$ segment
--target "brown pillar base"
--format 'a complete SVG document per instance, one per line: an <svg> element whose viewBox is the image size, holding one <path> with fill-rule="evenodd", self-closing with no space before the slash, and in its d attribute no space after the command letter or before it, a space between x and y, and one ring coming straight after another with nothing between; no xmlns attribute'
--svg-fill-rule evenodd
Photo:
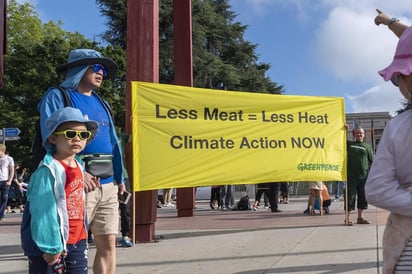
<svg viewBox="0 0 412 274"><path fill-rule="evenodd" d="M188 188L178 188L176 193L177 197L177 216L180 217L193 217L194 215L194 208L195 204L194 199L195 201L194 188L192 187Z"/></svg>
<svg viewBox="0 0 412 274"><path fill-rule="evenodd" d="M194 216L193 209L178 209L177 214L178 217L192 217Z"/></svg>
<svg viewBox="0 0 412 274"><path fill-rule="evenodd" d="M151 224L136 224L135 226L135 230L139 232L139 233L136 234L136 241L137 243L141 243L154 242L155 240L155 224L153 223Z"/></svg>
<svg viewBox="0 0 412 274"><path fill-rule="evenodd" d="M155 230L155 224L157 217L157 209L156 205L157 201L157 191L149 190L151 191L145 191L137 192L135 196L135 218L136 220L135 225L136 237L136 241L141 242L150 242L154 240Z"/></svg>

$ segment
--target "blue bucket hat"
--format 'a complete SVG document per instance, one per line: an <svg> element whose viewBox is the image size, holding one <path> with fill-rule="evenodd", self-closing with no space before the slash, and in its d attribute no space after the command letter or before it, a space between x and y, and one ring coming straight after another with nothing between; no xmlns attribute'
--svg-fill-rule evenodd
<svg viewBox="0 0 412 274"><path fill-rule="evenodd" d="M49 131L49 135L43 141L43 146L49 150L53 145L49 143L48 139L62 123L69 122L76 122L85 123L86 127L91 133L91 137L87 140L87 144L91 142L97 133L98 127L98 122L91 120L89 120L83 116L82 112L78 109L70 107L67 107L56 110L46 121L46 126Z"/></svg>
<svg viewBox="0 0 412 274"><path fill-rule="evenodd" d="M107 70L107 74L104 78L114 79L116 75L118 70L118 66L113 60L109 58L103 57L101 53L95 50L91 49L76 49L71 51L70 52L68 62L64 64L60 65L56 67L55 71L59 74L66 72L68 68L79 66L96 64L100 64L104 66Z"/></svg>

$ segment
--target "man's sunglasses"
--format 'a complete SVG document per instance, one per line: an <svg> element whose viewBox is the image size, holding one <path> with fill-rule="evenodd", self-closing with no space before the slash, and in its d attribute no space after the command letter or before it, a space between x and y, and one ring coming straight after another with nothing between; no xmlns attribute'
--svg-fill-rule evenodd
<svg viewBox="0 0 412 274"><path fill-rule="evenodd" d="M69 140L73 139L77 136L82 140L88 140L91 136L91 132L89 131L68 130L64 130L64 131L55 132L52 134L59 135L64 135L65 138Z"/></svg>
<svg viewBox="0 0 412 274"><path fill-rule="evenodd" d="M95 73L99 72L101 69L103 73L103 76L106 76L107 75L107 71L105 67L105 66L98 64L94 64L89 66L93 71Z"/></svg>

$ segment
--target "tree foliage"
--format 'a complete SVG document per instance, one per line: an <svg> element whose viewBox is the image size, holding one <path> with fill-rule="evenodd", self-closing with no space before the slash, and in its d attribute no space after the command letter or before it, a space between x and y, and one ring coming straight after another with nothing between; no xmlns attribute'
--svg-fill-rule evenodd
<svg viewBox="0 0 412 274"><path fill-rule="evenodd" d="M235 21L235 15L231 10L227 0L192 0L193 70L194 86L206 88L245 91L271 93L278 94L282 92L282 88L265 76L266 72L270 69L270 65L266 63L259 63L256 53L256 45L246 41L243 37L247 27ZM173 83L174 74L173 63L173 0L160 0L159 25L160 55L160 83ZM101 36L108 42L126 48L127 12L127 0L97 0L102 13L109 18L108 30Z"/></svg>
<svg viewBox="0 0 412 274"><path fill-rule="evenodd" d="M2 109L0 113L0 128L21 128L20 140L7 142L7 149L14 158L25 165L30 161L30 149L34 131L34 125L38 117L37 104L47 89L62 82L64 76L55 74L56 65L65 63L70 50L77 48L92 48L113 59L119 66L118 77L113 81L105 81L99 93L112 107L113 114L120 132L124 129L125 111L125 87L127 11L127 0L96 0L102 14L108 18L107 29L101 36L107 42L105 46L87 39L81 33L64 31L62 22L50 22L42 23L33 6L29 3L18 4L16 0L9 0L8 4L7 17L7 53L4 57L4 85L0 91L0 105ZM192 0L194 86L218 89L272 93L277 94L283 92L281 87L264 75L270 68L269 64L259 62L255 51L257 46L243 39L246 28L235 21L235 16L226 0ZM160 82L165 83L173 83L173 0L160 0L160 12L159 16L160 34Z"/></svg>
<svg viewBox="0 0 412 274"><path fill-rule="evenodd" d="M62 30L62 22L55 23L51 21L43 24L31 4L19 4L14 0L10 0L8 4L7 17L7 53L4 57L4 66L5 70L4 85L0 91L0 103L2 111L0 113L0 128L19 128L22 132L20 141L6 141L7 150L16 160L28 164L30 157L30 151L35 122L38 118L37 104L48 87L57 85L63 80L63 76L55 73L56 65L65 63L70 50L77 48L93 48L114 59L121 67L120 78L113 82L107 80L99 93L112 105L114 114L118 122L124 122L124 75L125 59L124 50L119 47L101 47L87 39L79 33L73 33Z"/></svg>

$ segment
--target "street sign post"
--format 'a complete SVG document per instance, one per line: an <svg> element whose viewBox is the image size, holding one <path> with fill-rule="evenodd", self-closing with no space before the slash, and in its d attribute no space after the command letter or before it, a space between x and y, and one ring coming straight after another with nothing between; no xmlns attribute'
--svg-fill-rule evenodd
<svg viewBox="0 0 412 274"><path fill-rule="evenodd" d="M21 132L19 128L4 128L4 135L7 137L14 137L18 136Z"/></svg>
<svg viewBox="0 0 412 274"><path fill-rule="evenodd" d="M5 140L8 141L13 141L20 140L21 137L19 136L14 136L10 137L5 137Z"/></svg>
<svg viewBox="0 0 412 274"><path fill-rule="evenodd" d="M19 128L2 128L4 129L0 129L0 135L4 145L5 143L5 141L13 141L18 140L21 138L18 136L21 132Z"/></svg>

